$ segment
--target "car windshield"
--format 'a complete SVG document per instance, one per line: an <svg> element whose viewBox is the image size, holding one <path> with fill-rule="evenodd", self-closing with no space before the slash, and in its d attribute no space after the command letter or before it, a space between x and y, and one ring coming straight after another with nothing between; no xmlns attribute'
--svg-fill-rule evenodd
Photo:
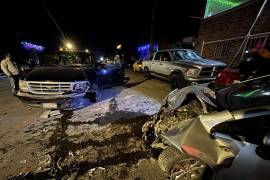
<svg viewBox="0 0 270 180"><path fill-rule="evenodd" d="M175 60L182 60L186 59L193 60L197 60L202 59L202 55L201 57L196 51L188 50L176 50L178 51L174 51L173 54Z"/></svg>
<svg viewBox="0 0 270 180"><path fill-rule="evenodd" d="M45 56L43 63L43 65L55 65L72 66L83 65L92 66L93 64L93 58L90 54L86 53L78 52L64 52L62 53L49 55Z"/></svg>

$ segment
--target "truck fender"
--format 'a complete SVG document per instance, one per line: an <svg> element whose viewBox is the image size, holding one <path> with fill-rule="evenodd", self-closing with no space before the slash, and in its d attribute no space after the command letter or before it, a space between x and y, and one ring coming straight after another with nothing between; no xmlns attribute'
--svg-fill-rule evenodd
<svg viewBox="0 0 270 180"><path fill-rule="evenodd" d="M170 76L170 80L174 73L175 74L180 74L184 79L185 77L183 73L180 69L175 69L171 72Z"/></svg>

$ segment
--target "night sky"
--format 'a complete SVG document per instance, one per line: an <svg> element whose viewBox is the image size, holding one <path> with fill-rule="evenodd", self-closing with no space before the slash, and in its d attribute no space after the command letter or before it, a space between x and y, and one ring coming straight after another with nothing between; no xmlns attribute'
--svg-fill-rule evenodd
<svg viewBox="0 0 270 180"><path fill-rule="evenodd" d="M84 0L68 1L60 1L44 0L45 4L51 12L67 38L69 38L75 43L76 47L87 48L91 49L99 55L106 55L113 53L116 43L122 43L124 48L127 53L133 54L139 44L144 44L148 42L150 37L151 9L155 6L154 35L155 41L160 42L167 43L180 41L183 37L197 35L199 27L199 20L190 18L189 16L203 16L206 0L133 0L111 1L107 0L89 1ZM41 0L29 1L19 1L11 0L6 4L2 4L0 14L1 21L0 38L1 42L0 53L4 53L8 51L14 53L14 47L22 40L26 40L52 48L56 48L60 46L63 39L60 33L49 16Z"/></svg>

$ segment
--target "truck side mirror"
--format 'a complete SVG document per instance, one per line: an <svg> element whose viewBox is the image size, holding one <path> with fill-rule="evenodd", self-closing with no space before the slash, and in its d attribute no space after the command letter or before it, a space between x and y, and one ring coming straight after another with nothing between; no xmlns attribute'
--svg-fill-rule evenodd
<svg viewBox="0 0 270 180"><path fill-rule="evenodd" d="M263 144L266 146L270 147L270 132L266 133L266 134L263 139Z"/></svg>

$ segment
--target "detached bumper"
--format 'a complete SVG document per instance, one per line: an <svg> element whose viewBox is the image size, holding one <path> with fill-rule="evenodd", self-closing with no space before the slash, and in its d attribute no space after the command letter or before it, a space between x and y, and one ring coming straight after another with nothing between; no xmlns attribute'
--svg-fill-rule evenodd
<svg viewBox="0 0 270 180"><path fill-rule="evenodd" d="M90 101L85 97L87 93L74 94L76 93L71 94L59 95L39 95L21 92L20 91L17 95L20 100L25 104L31 106L37 107L41 107L45 109L76 109L81 108L90 104Z"/></svg>

